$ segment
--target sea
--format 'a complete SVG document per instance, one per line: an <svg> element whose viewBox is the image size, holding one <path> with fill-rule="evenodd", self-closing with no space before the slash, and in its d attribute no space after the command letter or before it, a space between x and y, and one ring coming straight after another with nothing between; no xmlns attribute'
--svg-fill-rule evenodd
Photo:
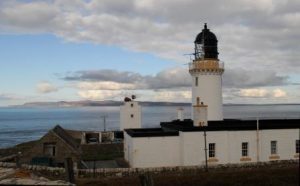
<svg viewBox="0 0 300 186"><path fill-rule="evenodd" d="M58 125L59 125L66 129L83 130L89 131L118 130L120 123L120 107L112 106L108 106L106 107L87 107L47 108L43 107L35 108L24 108L4 107L0 108L0 148L4 148L13 146L17 144L41 138L48 130ZM224 118L230 119L230 118L247 120L252 119L300 119L300 105L223 105ZM148 128L155 127L159 127L161 121L169 121L177 119L177 111L178 107L174 106L142 106L142 127ZM183 107L184 118L188 119L191 118L191 106L185 106Z"/></svg>

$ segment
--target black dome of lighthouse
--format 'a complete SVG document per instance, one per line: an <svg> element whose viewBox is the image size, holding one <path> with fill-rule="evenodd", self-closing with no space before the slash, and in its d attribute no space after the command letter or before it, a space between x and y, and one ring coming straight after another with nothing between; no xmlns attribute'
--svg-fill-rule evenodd
<svg viewBox="0 0 300 186"><path fill-rule="evenodd" d="M218 49L217 44L218 42L217 38L214 33L212 33L208 28L207 30L207 25L205 22L204 28L201 33L198 34L194 42L195 44L195 55L196 59L204 58L205 59L218 59Z"/></svg>

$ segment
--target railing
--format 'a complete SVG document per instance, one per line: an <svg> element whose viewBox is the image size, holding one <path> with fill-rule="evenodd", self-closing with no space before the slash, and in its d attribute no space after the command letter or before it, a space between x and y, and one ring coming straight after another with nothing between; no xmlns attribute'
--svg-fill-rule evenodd
<svg viewBox="0 0 300 186"><path fill-rule="evenodd" d="M189 63L189 68L190 72L192 70L224 70L224 63L222 62L217 61L213 60L204 60L202 61L196 61Z"/></svg>

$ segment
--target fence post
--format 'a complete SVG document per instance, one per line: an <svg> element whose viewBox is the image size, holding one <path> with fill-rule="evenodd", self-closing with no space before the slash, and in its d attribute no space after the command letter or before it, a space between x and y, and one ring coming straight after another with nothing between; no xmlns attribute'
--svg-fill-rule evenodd
<svg viewBox="0 0 300 186"><path fill-rule="evenodd" d="M146 173L139 176L140 182L142 186L151 186L155 185L153 183L153 178L151 174L149 173L151 172L146 172Z"/></svg>
<svg viewBox="0 0 300 186"><path fill-rule="evenodd" d="M71 158L65 158L65 165L66 177L66 181L70 182L71 183L75 183L74 173L73 166L73 162Z"/></svg>
<svg viewBox="0 0 300 186"><path fill-rule="evenodd" d="M16 156L16 166L17 168L21 168L20 158L21 154L21 152L18 152Z"/></svg>
<svg viewBox="0 0 300 186"><path fill-rule="evenodd" d="M93 163L93 178L97 177L96 176L96 160L94 160Z"/></svg>

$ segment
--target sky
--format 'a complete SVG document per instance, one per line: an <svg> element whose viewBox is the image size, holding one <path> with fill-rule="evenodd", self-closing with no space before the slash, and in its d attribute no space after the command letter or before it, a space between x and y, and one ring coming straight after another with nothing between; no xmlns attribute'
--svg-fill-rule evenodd
<svg viewBox="0 0 300 186"><path fill-rule="evenodd" d="M27 102L54 101L101 100L113 100L120 101L134 93L139 101L158 101L191 102L191 77L188 72L187 65L190 61L189 54L193 52L195 36L203 29L204 23L208 23L208 28L218 37L219 58L225 65L225 72L223 76L223 103L248 103L252 104L271 103L300 103L300 0L181 0L46 0L42 1L34 0L0 0L0 106L23 104Z"/></svg>

